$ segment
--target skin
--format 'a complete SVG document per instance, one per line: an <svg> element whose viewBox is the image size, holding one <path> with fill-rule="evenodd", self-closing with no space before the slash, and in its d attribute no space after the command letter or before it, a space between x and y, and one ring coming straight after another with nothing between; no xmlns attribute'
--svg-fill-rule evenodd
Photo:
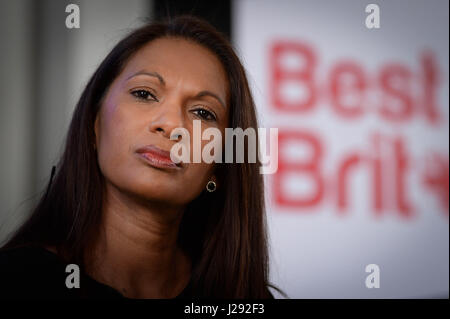
<svg viewBox="0 0 450 319"><path fill-rule="evenodd" d="M129 298L173 298L181 292L189 281L191 272L191 260L176 244L180 222L186 205L201 193L210 179L216 181L214 174L214 163L184 163L180 169L154 168L136 154L137 149L150 143L168 151L178 140L170 140L170 132L177 127L187 128L192 137L193 119L201 120L202 131L209 127L217 127L224 134L228 119L228 108L229 88L226 72L217 57L206 48L184 39L176 38L160 38L149 43L142 48L129 60L121 74L114 80L103 99L95 124L96 146L100 168L106 182L105 204L102 213L102 227L94 244L87 262L87 273L96 280L114 288ZM223 101L225 106L211 96L195 97L202 90L212 91ZM163 77L165 85L161 84L157 77L138 73L143 72L156 72ZM155 95L157 101L150 95L135 90L146 90ZM215 116L216 120L211 120L211 115L199 109L205 109ZM203 146L210 141L202 141Z"/></svg>

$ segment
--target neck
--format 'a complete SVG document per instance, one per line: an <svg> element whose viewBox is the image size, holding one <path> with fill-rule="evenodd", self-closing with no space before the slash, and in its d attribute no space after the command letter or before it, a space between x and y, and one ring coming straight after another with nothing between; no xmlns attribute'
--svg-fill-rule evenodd
<svg viewBox="0 0 450 319"><path fill-rule="evenodd" d="M109 184L102 214L102 227L95 241L87 262L87 271L93 278L114 288L127 297L136 298L172 298L179 294L189 281L191 267L189 257L177 246L177 240L180 222L183 215L183 208L177 207L167 207L157 203L143 202L134 198L130 198Z"/></svg>

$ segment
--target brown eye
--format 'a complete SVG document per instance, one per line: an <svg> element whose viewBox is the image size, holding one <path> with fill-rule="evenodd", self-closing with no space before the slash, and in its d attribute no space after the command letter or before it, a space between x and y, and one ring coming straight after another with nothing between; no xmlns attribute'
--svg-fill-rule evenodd
<svg viewBox="0 0 450 319"><path fill-rule="evenodd" d="M201 118L207 121L216 121L216 119L215 115L211 112L205 109L197 109L192 111Z"/></svg>
<svg viewBox="0 0 450 319"><path fill-rule="evenodd" d="M143 89L138 89L140 90L135 90L131 92L131 94L140 100L144 100L148 101L149 100L153 100L158 101L158 100L155 96L155 95L148 91ZM151 97L151 99L148 98Z"/></svg>

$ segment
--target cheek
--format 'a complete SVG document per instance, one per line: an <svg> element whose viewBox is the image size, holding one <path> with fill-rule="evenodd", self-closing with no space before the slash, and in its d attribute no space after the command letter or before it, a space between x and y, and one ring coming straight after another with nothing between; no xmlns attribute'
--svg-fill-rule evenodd
<svg viewBox="0 0 450 319"><path fill-rule="evenodd" d="M127 118L126 114L118 109L114 112L107 113L102 124L100 144L100 157L108 160L114 162L119 159L126 149L130 141L129 136L131 133L132 128L131 124L133 123L131 119Z"/></svg>
<svg viewBox="0 0 450 319"><path fill-rule="evenodd" d="M223 151L224 134L221 129L221 135L216 137L211 136L206 140L201 139L201 137L194 135L192 130L190 128L190 161L183 179L184 191L190 193L194 194L193 199L199 195L205 189L207 182L211 179L214 169L215 162L209 163L204 162L205 158L203 156L208 156L208 158L213 160L214 158L218 159ZM200 152L196 157L202 161L199 163L194 163L194 153L196 150L194 147L194 138L198 139L197 143L200 145ZM221 150L217 155L216 150ZM204 130L202 125L202 135Z"/></svg>
<svg viewBox="0 0 450 319"><path fill-rule="evenodd" d="M106 108L101 121L100 137L99 144L97 148L99 165L104 176L109 180L118 180L115 182L119 183L124 179L123 175L130 174L130 164L131 146L133 142L133 136L137 136L135 132L136 120L120 107L114 107L111 105Z"/></svg>
<svg viewBox="0 0 450 319"><path fill-rule="evenodd" d="M187 169L186 168L186 173L184 177L184 185L183 187L185 192L192 193L191 197L193 199L199 195L204 190L213 170L213 164L201 163L190 163Z"/></svg>

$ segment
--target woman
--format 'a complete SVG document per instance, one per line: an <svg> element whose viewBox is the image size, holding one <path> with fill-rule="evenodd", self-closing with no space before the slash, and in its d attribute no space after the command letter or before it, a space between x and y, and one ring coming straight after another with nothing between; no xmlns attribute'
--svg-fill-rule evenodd
<svg viewBox="0 0 450 319"><path fill-rule="evenodd" d="M206 297L227 298L273 298L268 288L268 259L264 204L263 178L259 173L260 163L181 163L173 166L167 154L180 136L170 139L173 128L182 127L192 134L193 120L201 120L202 131L212 126L223 133L226 127L257 128L254 104L243 67L229 43L210 24L191 16L181 16L169 21L149 24L133 32L117 44L100 65L88 83L75 109L68 133L64 152L50 180L47 191L30 217L5 245L0 255L0 271L3 276L2 295L7 296L110 297L145 298ZM76 264L80 270L79 289L75 283L76 270L66 270L68 264ZM73 278L74 289L68 286Z"/></svg>

